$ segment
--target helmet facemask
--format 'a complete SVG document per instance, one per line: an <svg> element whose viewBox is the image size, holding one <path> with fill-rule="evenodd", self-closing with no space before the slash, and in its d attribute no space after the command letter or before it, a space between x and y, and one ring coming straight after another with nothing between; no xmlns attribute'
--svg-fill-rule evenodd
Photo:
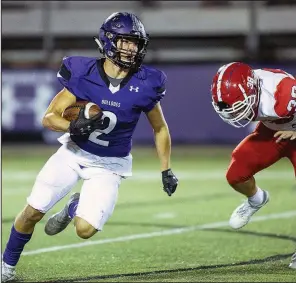
<svg viewBox="0 0 296 283"><path fill-rule="evenodd" d="M144 38L137 35L125 35L102 31L107 39L104 43L95 37L95 40L99 46L100 51L105 55L105 57L112 61L113 63L121 68L128 69L138 69L142 63L143 60L147 52L147 48L149 40L148 38ZM134 50L123 49L125 42L128 46L128 42L136 43L136 48Z"/></svg>
<svg viewBox="0 0 296 283"><path fill-rule="evenodd" d="M241 84L238 85L245 99L241 101L237 101L230 106L223 102L215 103L213 100L212 104L215 110L224 121L233 126L237 128L245 127L252 122L256 115L256 111L258 104L258 92L259 80L255 79L256 84L254 86L254 94L247 95L244 89Z"/></svg>

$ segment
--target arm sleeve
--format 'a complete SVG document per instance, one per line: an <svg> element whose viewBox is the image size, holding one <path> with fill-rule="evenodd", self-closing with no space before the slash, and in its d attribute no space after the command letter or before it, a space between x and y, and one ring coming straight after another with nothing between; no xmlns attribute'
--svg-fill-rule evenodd
<svg viewBox="0 0 296 283"><path fill-rule="evenodd" d="M77 97L77 101L87 100L85 96L78 91L77 87L78 77L75 72L75 68L80 70L83 66L79 60L77 58L73 57L64 57L60 68L58 72L57 73L57 77L60 83L74 95Z"/></svg>
<svg viewBox="0 0 296 283"><path fill-rule="evenodd" d="M69 57L64 57L60 68L57 74L57 77L59 81L64 87L68 88L70 84L72 74L71 73L71 69L69 66L69 61L72 59Z"/></svg>
<svg viewBox="0 0 296 283"><path fill-rule="evenodd" d="M166 93L166 87L167 77L165 73L161 71L160 74L158 82L156 87L153 88L153 95L151 96L149 104L143 109L144 112L148 112L152 110L159 101L163 99Z"/></svg>

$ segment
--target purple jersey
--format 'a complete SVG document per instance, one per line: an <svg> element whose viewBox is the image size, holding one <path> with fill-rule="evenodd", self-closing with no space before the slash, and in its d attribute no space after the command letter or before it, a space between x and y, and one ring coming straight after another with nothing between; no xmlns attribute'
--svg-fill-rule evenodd
<svg viewBox="0 0 296 283"><path fill-rule="evenodd" d="M84 100L98 104L103 111L103 129L94 131L90 136L87 142L77 142L77 145L84 150L93 154L101 156L120 157L126 156L130 153L132 141L132 136L142 111L143 112L148 112L165 96L165 89L166 75L162 72L152 67L142 66L138 72L130 74L122 80L121 84L117 88L111 85L103 69L103 65L104 59L75 56L63 58L63 63L57 75L58 78L62 85L68 89L71 93L77 97L77 101Z"/></svg>

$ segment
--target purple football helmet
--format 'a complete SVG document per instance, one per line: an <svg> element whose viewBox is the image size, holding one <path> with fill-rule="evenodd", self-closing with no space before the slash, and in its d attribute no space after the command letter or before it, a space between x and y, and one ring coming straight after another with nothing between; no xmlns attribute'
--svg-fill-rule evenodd
<svg viewBox="0 0 296 283"><path fill-rule="evenodd" d="M103 55L109 59L115 64L122 68L127 68L138 69L141 65L146 54L149 41L149 36L146 32L143 24L136 15L126 12L117 12L109 16L104 22L100 29L99 38L94 38L99 47L99 48ZM122 41L126 40L134 42L137 46L137 51L127 51L117 47L117 43L121 38L121 42ZM121 58L123 53L126 58Z"/></svg>

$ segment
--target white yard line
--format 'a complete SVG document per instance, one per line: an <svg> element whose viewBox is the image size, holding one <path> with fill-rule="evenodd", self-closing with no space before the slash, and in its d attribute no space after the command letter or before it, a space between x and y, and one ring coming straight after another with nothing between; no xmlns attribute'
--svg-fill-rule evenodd
<svg viewBox="0 0 296 283"><path fill-rule="evenodd" d="M14 175L10 172L11 173L4 173L2 176L2 183L4 183L4 189L2 189L2 196L10 196L26 194L30 193L37 173L33 173L29 171L27 173L23 172L15 172ZM196 181L219 180L225 180L225 172L219 171L208 171L202 172L186 171L181 171L177 174L180 181ZM125 180L124 182L137 182L141 181L145 182L161 182L160 175L158 172L150 171L136 171L133 176ZM294 178L293 173L284 171L278 171L274 172L262 172L255 177L259 180L289 180ZM23 183L27 181L32 184L26 188ZM21 187L15 185L15 183L20 183ZM10 183L14 183L14 186L10 185Z"/></svg>
<svg viewBox="0 0 296 283"><path fill-rule="evenodd" d="M15 171L7 170L2 172L2 180L4 185L4 189L2 189L2 196L11 196L18 195L27 194L31 191L36 175L37 177L38 172L30 171ZM176 173L180 181L196 181L219 180L225 180L225 172L221 170L203 171L195 171L183 170L181 171L177 171ZM161 181L159 172L150 170L135 170L133 176L123 182L137 182L141 181L148 182L159 182ZM293 180L294 176L292 171L290 172L286 171L264 171L255 176L260 180L282 180L289 179ZM31 182L31 185L26 188L24 185L25 181ZM20 183L21 187L15 185L15 183ZM9 185L14 182L13 186Z"/></svg>
<svg viewBox="0 0 296 283"><path fill-rule="evenodd" d="M149 238L165 236L169 235L178 234L200 230L212 228L227 227L228 225L228 221L224 221L220 222L217 222L199 225L180 228L169 229L161 231L152 232L148 233L136 234L114 238L92 241L87 241L79 243L66 245L56 246L45 248L25 252L21 255L25 256L40 254L69 249L79 248L89 246L99 245L117 242L124 242L131 241L139 239L145 239ZM252 218L251 222L258 222L273 219L277 219L290 218L296 215L296 210L294 211L290 211L282 213L271 214L260 216L256 216Z"/></svg>

